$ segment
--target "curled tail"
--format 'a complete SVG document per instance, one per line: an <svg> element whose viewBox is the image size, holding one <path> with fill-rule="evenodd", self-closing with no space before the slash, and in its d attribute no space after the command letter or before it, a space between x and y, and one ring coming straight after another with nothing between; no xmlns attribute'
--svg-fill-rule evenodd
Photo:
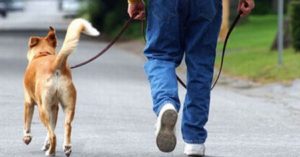
<svg viewBox="0 0 300 157"><path fill-rule="evenodd" d="M74 50L77 46L79 41L81 32L87 35L93 36L97 36L101 34L91 25L91 23L84 19L78 18L80 19L76 19L71 22L67 30L67 31L64 42L61 49L56 58L54 65L54 69L58 69L62 67L62 66L66 64L66 61L68 57Z"/></svg>

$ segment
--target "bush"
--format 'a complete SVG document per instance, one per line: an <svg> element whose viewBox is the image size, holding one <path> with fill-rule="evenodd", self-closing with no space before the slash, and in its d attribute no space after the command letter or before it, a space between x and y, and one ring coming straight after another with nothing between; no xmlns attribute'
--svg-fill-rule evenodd
<svg viewBox="0 0 300 157"><path fill-rule="evenodd" d="M270 0L258 0L256 1L255 2L255 9L254 9L252 14L259 15L265 15L273 12L272 7L269 6L272 6L272 1Z"/></svg>
<svg viewBox="0 0 300 157"><path fill-rule="evenodd" d="M115 34L119 32L121 27L123 26L125 22L129 17L127 13L127 0L89 0L89 3L87 8L81 12L81 15L84 16L88 17L94 26L109 37L113 37ZM124 37L125 36L132 38L134 37L141 36L140 29L136 29L138 23L133 23L125 33Z"/></svg>
<svg viewBox="0 0 300 157"><path fill-rule="evenodd" d="M289 12L291 24L291 30L293 42L293 46L295 50L299 52L300 50L300 1L296 0L294 0L290 2L289 8Z"/></svg>

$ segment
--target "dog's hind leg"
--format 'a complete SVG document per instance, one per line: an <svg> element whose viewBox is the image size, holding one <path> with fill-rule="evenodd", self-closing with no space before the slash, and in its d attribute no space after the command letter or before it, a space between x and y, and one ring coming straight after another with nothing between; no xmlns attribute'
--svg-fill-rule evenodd
<svg viewBox="0 0 300 157"><path fill-rule="evenodd" d="M54 119L52 120L51 120L53 124L50 125L53 125L53 128L56 128L58 114L58 110L59 110L58 104L54 104L56 105L53 105L51 109L52 111L52 113L51 113ZM45 139L44 143L41 149L43 151L47 151L49 148L50 146L49 135L47 132L47 135Z"/></svg>
<svg viewBox="0 0 300 157"><path fill-rule="evenodd" d="M49 149L50 145L49 138L49 134L47 133L44 143L41 149L43 151L47 151Z"/></svg>
<svg viewBox="0 0 300 157"><path fill-rule="evenodd" d="M64 126L65 124L64 141L63 146L64 152L66 156L70 156L71 152L72 152L71 137L72 126L71 124L73 120L74 116L74 112L75 110L76 109L67 107L66 109L65 107L65 122Z"/></svg>
<svg viewBox="0 0 300 157"><path fill-rule="evenodd" d="M54 125L54 118L51 109L51 105L41 105L43 106L39 106L39 108L40 118L43 123L47 129L48 133L49 141L50 145L48 150L46 151L45 155L48 156L55 156L56 144L56 136L54 132L54 128L55 130L53 123Z"/></svg>
<svg viewBox="0 0 300 157"><path fill-rule="evenodd" d="M63 149L66 156L69 157L72 151L71 138L72 124L71 126L74 116L75 112L76 96L76 91L73 85L72 85L68 92L62 94L61 102L63 110L65 114L65 118L64 127L65 127L64 138Z"/></svg>
<svg viewBox="0 0 300 157"><path fill-rule="evenodd" d="M24 133L23 133L24 135L23 139L24 143L28 145L31 142L32 138L31 131L31 127L32 119L34 111L34 102L26 93L25 91L25 95L24 112Z"/></svg>

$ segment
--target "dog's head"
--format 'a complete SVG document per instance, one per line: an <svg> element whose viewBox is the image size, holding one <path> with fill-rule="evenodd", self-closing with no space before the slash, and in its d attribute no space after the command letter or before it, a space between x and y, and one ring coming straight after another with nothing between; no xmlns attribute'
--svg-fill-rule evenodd
<svg viewBox="0 0 300 157"><path fill-rule="evenodd" d="M50 27L47 36L43 37L39 37L35 36L30 37L28 45L29 49L27 54L27 58L29 62L34 58L41 55L47 55L45 54L51 55L55 55L56 53L55 48L56 50L57 42L55 30L53 27Z"/></svg>

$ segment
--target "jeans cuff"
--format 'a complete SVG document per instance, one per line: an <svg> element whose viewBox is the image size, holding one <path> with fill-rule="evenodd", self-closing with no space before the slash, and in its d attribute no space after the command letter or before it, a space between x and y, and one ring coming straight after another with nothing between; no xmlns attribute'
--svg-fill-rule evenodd
<svg viewBox="0 0 300 157"><path fill-rule="evenodd" d="M191 140L183 139L185 143L190 144L204 144L206 140Z"/></svg>

